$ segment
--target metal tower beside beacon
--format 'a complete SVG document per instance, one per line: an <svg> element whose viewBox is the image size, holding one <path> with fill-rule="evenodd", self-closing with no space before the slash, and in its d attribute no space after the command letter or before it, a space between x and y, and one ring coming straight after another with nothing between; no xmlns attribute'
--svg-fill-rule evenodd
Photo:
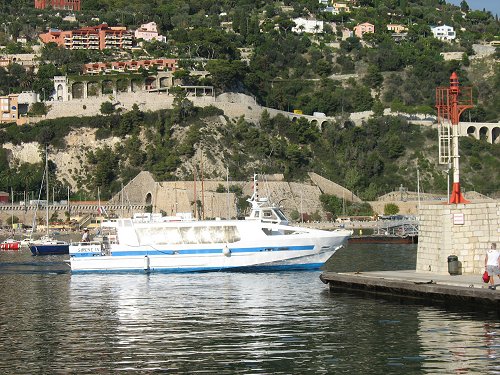
<svg viewBox="0 0 500 375"><path fill-rule="evenodd" d="M449 199L449 204L471 203L464 198L461 192L460 185L459 160L459 149L458 145L459 135L459 126L460 115L467 109L473 108L472 95L472 87L460 87L457 73L453 72L450 77L450 87L438 87L436 90L436 102L439 138L439 164L447 164L453 168L453 182L451 195Z"/></svg>

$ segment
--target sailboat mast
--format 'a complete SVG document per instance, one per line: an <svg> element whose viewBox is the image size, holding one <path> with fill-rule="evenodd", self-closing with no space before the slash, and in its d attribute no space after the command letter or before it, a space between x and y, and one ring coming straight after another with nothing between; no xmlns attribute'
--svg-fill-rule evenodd
<svg viewBox="0 0 500 375"><path fill-rule="evenodd" d="M194 198L194 215L195 219L198 219L198 216L197 211L198 213L197 206L197 191L196 182L197 178L196 173L196 167L194 164L193 175L193 179L194 181L193 186L194 192L193 190Z"/></svg>
<svg viewBox="0 0 500 375"><path fill-rule="evenodd" d="M46 178L46 230L48 236L49 234L49 189L48 178L49 174L48 169L48 145L46 145L46 159L45 164Z"/></svg>
<svg viewBox="0 0 500 375"><path fill-rule="evenodd" d="M14 231L14 194L12 186L11 189L11 228L10 228L13 233Z"/></svg>
<svg viewBox="0 0 500 375"><path fill-rule="evenodd" d="M204 194L204 185L203 166L203 152L201 155L201 165L200 169L201 175L201 185L202 203L201 208L202 220L205 220L205 213Z"/></svg>
<svg viewBox="0 0 500 375"><path fill-rule="evenodd" d="M230 212L230 202L229 179L229 174L228 167L226 167L226 178L227 196L227 219L228 221L231 217Z"/></svg>

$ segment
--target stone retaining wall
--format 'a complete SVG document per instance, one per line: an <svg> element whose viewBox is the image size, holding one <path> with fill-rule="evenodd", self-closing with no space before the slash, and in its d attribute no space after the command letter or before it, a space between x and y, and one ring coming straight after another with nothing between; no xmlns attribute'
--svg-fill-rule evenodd
<svg viewBox="0 0 500 375"><path fill-rule="evenodd" d="M334 195L338 197L344 197L345 200L358 203L361 202L361 199L355 195L349 190L336 183L333 182L313 172L308 173L308 174L312 182L318 186L324 194Z"/></svg>
<svg viewBox="0 0 500 375"><path fill-rule="evenodd" d="M193 202L197 200L204 201L205 217L210 218L219 218L236 217L236 196L225 192L217 193L217 188L221 185L226 189L226 181L218 180L206 180L203 184L203 190L200 180L196 184L196 198L194 181L170 181L156 182L150 172L143 171L127 184L124 189L110 200L108 204L119 204L123 201L124 205L131 204L152 205L154 212L164 211L168 215L173 215L177 212L194 212ZM312 180L308 183L297 183L283 181L282 175L272 175L264 181L259 181L259 191L261 197L268 197L272 202L281 206L285 214L289 216L294 209L299 212L311 214L317 212L325 219L327 214L323 211L319 197L327 186L332 189L325 189L331 194L334 190L338 192L344 190L346 198L356 197L348 190L315 174L315 181ZM251 196L253 192L253 181L231 181L229 185L236 185L241 187L243 196ZM314 182L321 181L321 187ZM145 201L150 196L150 203Z"/></svg>
<svg viewBox="0 0 500 375"><path fill-rule="evenodd" d="M430 272L442 274L448 273L448 256L456 255L459 261L461 273L466 274L481 274L484 270L484 260L485 254L491 243L500 241L500 201L480 201L467 204L450 205L446 204L421 204L419 219L419 239L416 271L421 272Z"/></svg>

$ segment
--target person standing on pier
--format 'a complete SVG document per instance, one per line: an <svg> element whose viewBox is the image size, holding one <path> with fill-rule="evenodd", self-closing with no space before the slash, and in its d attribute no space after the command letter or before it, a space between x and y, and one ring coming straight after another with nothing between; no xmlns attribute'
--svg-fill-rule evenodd
<svg viewBox="0 0 500 375"><path fill-rule="evenodd" d="M500 252L497 250L496 243L492 243L490 248L487 252L485 258L485 268L488 273L490 286L488 288L493 290L497 289L494 283L494 276L496 275L500 277Z"/></svg>
<svg viewBox="0 0 500 375"><path fill-rule="evenodd" d="M84 228L84 232L82 236L81 242L90 242L90 237L88 228Z"/></svg>

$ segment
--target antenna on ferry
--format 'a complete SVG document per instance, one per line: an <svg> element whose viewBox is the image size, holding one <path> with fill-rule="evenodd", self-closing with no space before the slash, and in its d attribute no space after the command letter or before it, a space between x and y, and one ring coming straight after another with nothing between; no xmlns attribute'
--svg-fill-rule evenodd
<svg viewBox="0 0 500 375"><path fill-rule="evenodd" d="M258 202L259 195L258 190L258 174L254 174L254 186L255 198Z"/></svg>
<svg viewBox="0 0 500 375"><path fill-rule="evenodd" d="M259 207L258 200L258 174L255 174L254 172L253 181L253 192L252 196L248 199L247 200L251 205L251 209L255 209Z"/></svg>

